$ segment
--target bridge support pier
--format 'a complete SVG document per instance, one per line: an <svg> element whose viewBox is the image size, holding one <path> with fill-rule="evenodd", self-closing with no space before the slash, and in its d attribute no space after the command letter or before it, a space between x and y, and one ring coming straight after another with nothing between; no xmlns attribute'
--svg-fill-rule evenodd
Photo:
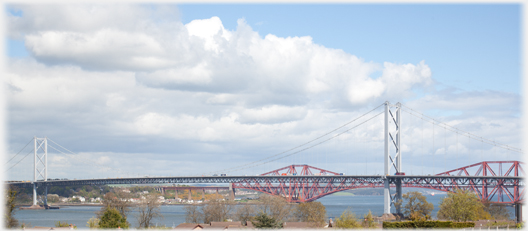
<svg viewBox="0 0 528 231"><path fill-rule="evenodd" d="M192 200L192 191L193 190L189 189L188 196L188 200Z"/></svg>
<svg viewBox="0 0 528 231"><path fill-rule="evenodd" d="M234 201L235 199L235 188L233 187L233 183L230 183L229 186L229 200Z"/></svg>
<svg viewBox="0 0 528 231"><path fill-rule="evenodd" d="M37 187L34 181L33 188L33 205L37 205Z"/></svg>
<svg viewBox="0 0 528 231"><path fill-rule="evenodd" d="M387 178L385 178L384 187L384 212L382 213L386 214L390 214L391 203L390 188L389 179Z"/></svg>
<svg viewBox="0 0 528 231"><path fill-rule="evenodd" d="M178 199L178 190L175 190L175 199Z"/></svg>
<svg viewBox="0 0 528 231"><path fill-rule="evenodd" d="M516 224L517 223L521 223L522 221L522 203L516 203L515 205L514 203L515 209Z"/></svg>
<svg viewBox="0 0 528 231"><path fill-rule="evenodd" d="M44 203L45 207L46 206L49 204L47 202L48 188L46 184L45 188Z"/></svg>
<svg viewBox="0 0 528 231"><path fill-rule="evenodd" d="M396 183L395 184L396 188L396 192L394 202L398 203L401 202L402 202L402 188L401 179L396 179ZM395 206L397 215L398 214L402 214L401 209L402 204L398 204L398 206Z"/></svg>
<svg viewBox="0 0 528 231"><path fill-rule="evenodd" d="M400 139L401 135L401 104L399 103L392 105L388 102L385 102L384 125L384 175L389 177L391 168L392 165L395 171L395 175L399 175L402 173ZM396 179L395 183L396 189L396 194L394 198L391 198L390 191L390 183L388 178L385 178L384 191L384 214L390 214L391 205L400 201L402 197L401 179ZM394 121L395 131L391 132L389 129L389 124ZM391 155L390 146L393 146L395 149L394 159ZM400 206L395 206L398 214L401 214ZM395 107L394 115L390 107ZM388 144L392 142L392 145Z"/></svg>
<svg viewBox="0 0 528 231"><path fill-rule="evenodd" d="M206 200L205 199L205 189L202 188L202 201Z"/></svg>

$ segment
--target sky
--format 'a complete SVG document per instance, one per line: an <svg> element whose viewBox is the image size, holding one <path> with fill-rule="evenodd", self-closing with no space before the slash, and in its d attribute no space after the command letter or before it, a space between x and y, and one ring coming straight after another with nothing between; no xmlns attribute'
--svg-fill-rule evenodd
<svg viewBox="0 0 528 231"><path fill-rule="evenodd" d="M409 174L434 174L486 160L521 160L521 94L522 4L172 4L117 4L7 4L4 9L6 49L4 79L7 154L4 158L7 180L33 180L32 137L48 137L48 177L78 179L116 177L204 175L227 173L231 175L255 175L293 164L305 164L347 174L383 174L383 102L402 103L401 141L403 170Z"/></svg>

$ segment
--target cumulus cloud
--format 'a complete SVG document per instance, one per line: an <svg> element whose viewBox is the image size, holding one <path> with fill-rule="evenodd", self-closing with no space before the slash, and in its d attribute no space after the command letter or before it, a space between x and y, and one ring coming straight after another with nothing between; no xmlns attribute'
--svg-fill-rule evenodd
<svg viewBox="0 0 528 231"><path fill-rule="evenodd" d="M26 6L20 8L36 15L29 17L11 17L11 25L27 25L28 30L24 36L27 48L38 61L49 64L72 64L90 70L115 70L136 72L137 81L149 87L179 90L230 93L244 91L264 91L296 97L308 95L315 97L333 97L335 101L342 101L358 105L384 97L394 97L409 93L413 86L430 84L431 72L425 63L399 65L385 62L382 68L379 64L366 62L352 55L336 49L330 49L314 43L310 36L281 38L271 34L262 37L242 20L238 20L238 28L234 31L225 30L219 17L194 20L185 25L178 21L170 23L159 23L149 17L149 12L141 7L125 7L131 13L114 15L118 20L108 26L103 26L101 19L108 17L108 9L102 9L97 5L84 7L78 6L55 9L45 8L41 11ZM62 24L51 26L60 16L67 18L72 17L77 10L81 16L92 13L100 16L81 25L81 29L74 30L70 24ZM149 26L135 28L121 27L120 21L128 19L131 15L140 15L134 21ZM376 71L383 71L382 77L375 80L370 75ZM57 15L51 19L43 16L52 12ZM48 20L37 23L39 16ZM123 8L120 4L108 8Z"/></svg>
<svg viewBox="0 0 528 231"><path fill-rule="evenodd" d="M6 92L8 100L10 144L18 144L35 135L47 136L103 165L115 165L147 172L152 169L135 162L130 156L146 163L169 167L167 163L142 156L153 155L160 160L172 160L170 164L185 166L179 173L200 173L194 156L204 156L198 165L217 170L218 161L226 161L225 165L235 165L237 161L248 162L280 152L305 142L345 123L387 100L404 102L413 108L426 111L436 108L454 111L472 109L463 116L439 114L441 118L453 124L463 124L486 135L496 131L503 134L516 129L517 119L506 121L498 116L466 117L476 115L490 104L503 108L510 114L518 110L518 96L495 92L468 92L464 93L435 91L417 99L415 91L429 90L434 84L432 72L424 60L416 64L373 63L339 49L332 49L315 43L310 36L296 37L280 37L272 34L260 35L241 18L235 30L226 30L220 18L197 19L185 24L179 21L179 11L173 6L146 7L141 5L22 5L10 6L23 12L21 16L8 16L8 35L24 41L32 57L21 59L9 59L5 81L11 89ZM341 150L359 150L352 155L363 158L364 153L377 153L382 149L383 125L380 117L362 125L361 130L353 130L334 139L325 147L309 152L308 161L320 162L320 156L332 149L336 159L351 154ZM405 151L410 155L422 156L426 153L442 153L441 149L422 147L416 133L433 134L430 128L418 130L420 121L406 123ZM514 145L520 141L511 136L502 141ZM304 161L292 156L286 161ZM491 124L501 124L501 129L497 130ZM456 139L452 134L445 139ZM159 173L170 173L159 168Z"/></svg>

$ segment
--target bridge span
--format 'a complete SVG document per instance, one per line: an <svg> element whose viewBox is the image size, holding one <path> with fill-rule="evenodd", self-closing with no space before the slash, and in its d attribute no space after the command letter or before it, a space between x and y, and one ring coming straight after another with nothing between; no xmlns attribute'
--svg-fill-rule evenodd
<svg viewBox="0 0 528 231"><path fill-rule="evenodd" d="M311 201L336 192L350 189L363 188L383 187L384 213L391 213L391 206L397 201L402 200L402 187L426 188L448 192L452 192L459 188L472 190L483 201L488 201L495 203L519 204L524 201L524 183L522 178L525 174L520 161L485 161L434 175L406 175L402 167L401 141L400 136L402 131L401 122L402 105L386 102L346 124L326 134L292 149L288 150L293 152L274 160L298 153L321 144L341 135L384 113L384 122L383 175L342 175L338 173L306 165L292 165L256 176L187 176L165 177L139 177L71 180L48 180L47 147L47 138L34 138L34 176L32 182L6 182L11 185L21 187L33 187L33 204L36 205L36 187L44 187L47 195L47 188L53 186L86 185L128 184L229 184L230 190L239 189L248 189L262 192L273 195L281 195L291 202L304 202ZM441 125L444 129L444 146L446 146L445 131L449 130L457 134L463 134L470 139L475 139L482 143L486 143L523 154L522 150L468 133L461 133L462 131L447 124L432 119L433 131L435 125ZM343 131L337 131L384 105L384 111L354 126ZM262 159L247 166L232 168L231 172L249 168L266 160ZM416 116L416 112L410 108L409 114ZM322 138L335 132L331 138ZM396 212L401 213L400 208L396 207ZM389 191L395 187L395 194ZM419 114L421 119L423 120L423 114ZM298 167L303 169L297 172ZM313 142L319 139L323 141Z"/></svg>
<svg viewBox="0 0 528 231"><path fill-rule="evenodd" d="M390 175L386 176L372 175L295 175L261 176L195 176L118 178L67 180L55 180L31 182L11 182L7 184L18 187L40 187L86 185L129 184L191 184L195 183L208 184L217 184L228 183L233 188L240 188L249 189L275 195L282 195L288 197L291 202L312 201L326 195L340 191L357 188L382 187L387 179L392 186L399 182L404 187L413 187L426 188L444 191L452 191L457 188L480 188L487 192L489 187L492 194L502 189L507 189L505 194L508 199L497 198L496 203L518 203L523 202L524 188L523 178L518 176L454 176ZM481 199L491 199L489 193L480 193ZM297 183L304 185L304 190L299 190ZM304 196L298 193L305 193Z"/></svg>

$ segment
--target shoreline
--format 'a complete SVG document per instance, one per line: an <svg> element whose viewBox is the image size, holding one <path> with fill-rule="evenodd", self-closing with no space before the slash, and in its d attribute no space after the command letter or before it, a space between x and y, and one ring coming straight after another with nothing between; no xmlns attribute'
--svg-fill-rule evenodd
<svg viewBox="0 0 528 231"><path fill-rule="evenodd" d="M65 203L50 203L49 206L57 206L62 207L62 206L66 207L67 206L90 206L101 207L105 205L101 203L100 204L86 203L71 204ZM167 205L170 206L176 206L195 205L206 204L208 203L189 204L184 203L178 204L168 204L162 203L161 206ZM29 207L33 205L31 204L17 204L14 206L18 208L23 207ZM252 204L256 205L260 203L250 203L244 202L246 203L233 203L237 205L242 204ZM130 204L133 206L136 204Z"/></svg>

